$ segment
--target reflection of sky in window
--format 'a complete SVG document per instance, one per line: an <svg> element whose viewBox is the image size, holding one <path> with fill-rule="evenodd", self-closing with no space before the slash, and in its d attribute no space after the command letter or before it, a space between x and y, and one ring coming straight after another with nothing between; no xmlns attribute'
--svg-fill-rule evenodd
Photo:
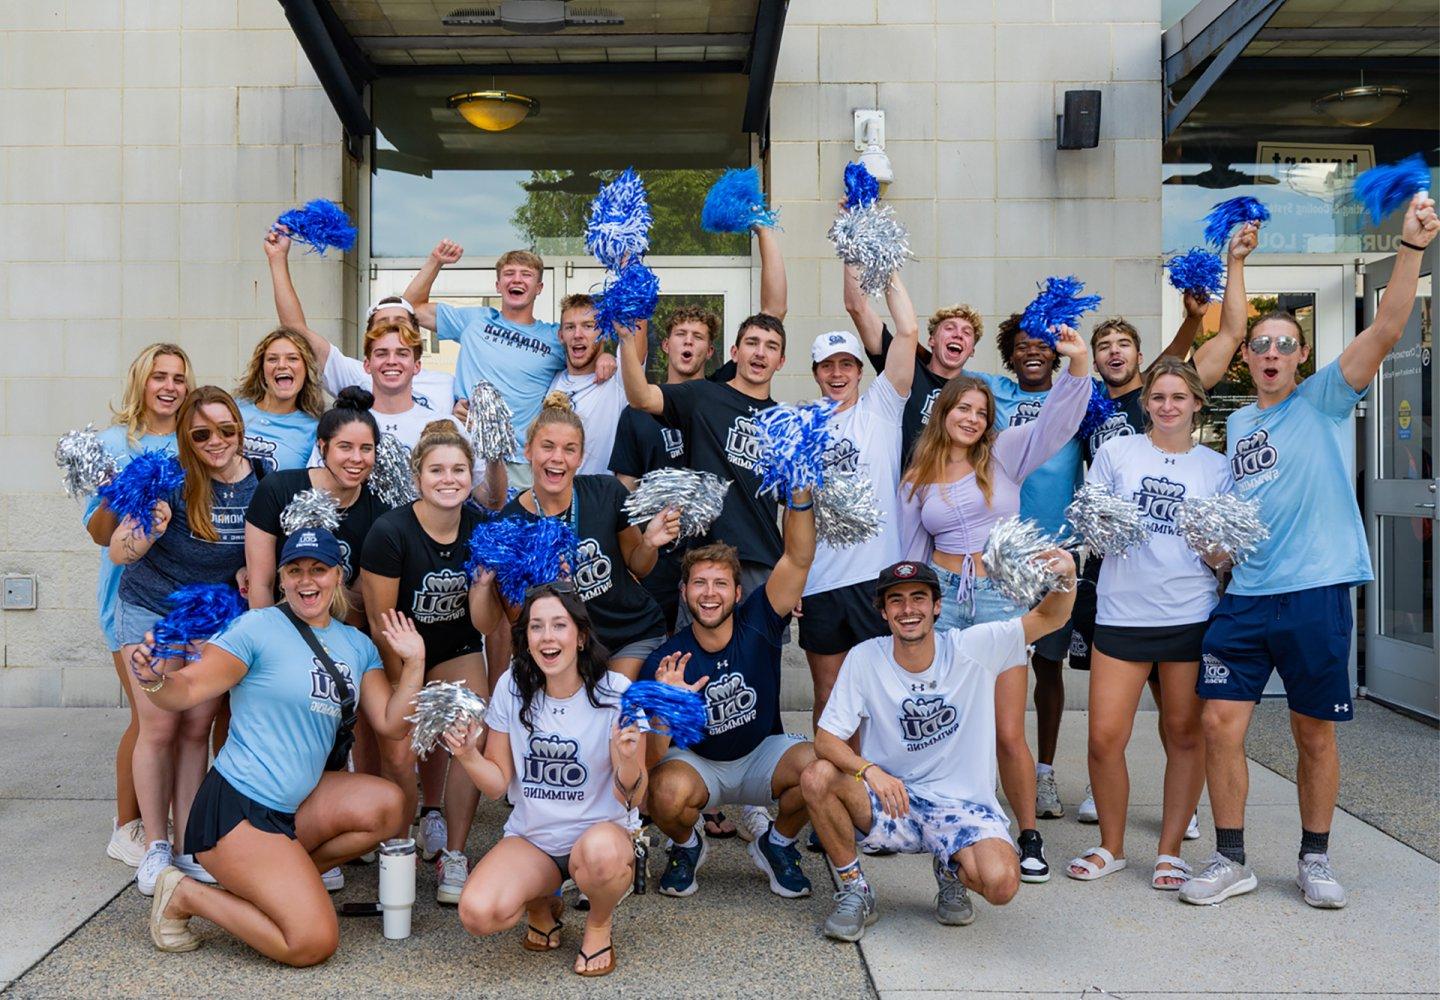
<svg viewBox="0 0 1440 1000"><path fill-rule="evenodd" d="M451 238L472 252L486 254L512 248L524 242L511 225L512 214L528 197L520 185L530 179L531 171L436 171L430 178L383 170L374 175L372 197L372 255L392 257L425 257L440 238Z"/></svg>

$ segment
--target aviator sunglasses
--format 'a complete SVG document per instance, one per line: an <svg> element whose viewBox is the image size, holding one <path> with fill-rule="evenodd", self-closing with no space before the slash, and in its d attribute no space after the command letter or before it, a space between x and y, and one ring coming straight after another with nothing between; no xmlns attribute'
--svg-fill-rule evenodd
<svg viewBox="0 0 1440 1000"><path fill-rule="evenodd" d="M212 434L218 432L221 437L227 441L236 439L239 435L239 427L234 423L226 423L218 424L215 428L205 427L192 428L189 433L191 441L197 444L204 444L211 438Z"/></svg>
<svg viewBox="0 0 1440 1000"><path fill-rule="evenodd" d="M1273 342L1279 354L1287 356L1296 353L1301 345L1300 341L1292 335L1281 335L1277 338L1270 335L1259 335L1250 339L1247 346L1251 353L1262 355L1268 352Z"/></svg>

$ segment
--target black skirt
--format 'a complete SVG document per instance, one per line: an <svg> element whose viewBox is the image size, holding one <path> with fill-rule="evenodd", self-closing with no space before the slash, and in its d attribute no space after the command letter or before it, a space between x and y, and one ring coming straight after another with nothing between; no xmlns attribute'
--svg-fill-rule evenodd
<svg viewBox="0 0 1440 1000"><path fill-rule="evenodd" d="M1191 624L1160 627L1125 627L1096 624L1092 646L1095 650L1115 659L1139 663L1182 662L1199 661L1208 621Z"/></svg>
<svg viewBox="0 0 1440 1000"><path fill-rule="evenodd" d="M263 832L280 834L296 840L295 814L272 809L257 802L235 789L213 766L203 780L194 799L186 827L184 851L192 857L210 850L242 821L248 821L252 827Z"/></svg>

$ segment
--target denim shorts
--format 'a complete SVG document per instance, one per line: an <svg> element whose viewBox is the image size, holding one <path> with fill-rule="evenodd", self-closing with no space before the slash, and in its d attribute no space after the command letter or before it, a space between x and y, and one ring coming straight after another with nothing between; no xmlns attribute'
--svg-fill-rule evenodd
<svg viewBox="0 0 1440 1000"><path fill-rule="evenodd" d="M965 576L931 564L940 579L941 593L941 612L936 624L938 630L965 628L978 624L1021 617L1028 609L1021 607L998 590L989 578L972 577L968 595L961 597Z"/></svg>
<svg viewBox="0 0 1440 1000"><path fill-rule="evenodd" d="M151 632L163 616L159 613L153 612L143 607L117 598L115 606L115 636L121 646L144 644L146 633Z"/></svg>

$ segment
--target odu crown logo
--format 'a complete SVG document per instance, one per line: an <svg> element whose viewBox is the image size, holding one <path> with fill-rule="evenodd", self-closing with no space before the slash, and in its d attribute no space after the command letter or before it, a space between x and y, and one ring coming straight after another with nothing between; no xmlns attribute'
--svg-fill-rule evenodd
<svg viewBox="0 0 1440 1000"><path fill-rule="evenodd" d="M580 540L577 550L577 561L574 580L582 601L589 601L609 590L611 586L612 562L600 549L598 542L593 537Z"/></svg>
<svg viewBox="0 0 1440 1000"><path fill-rule="evenodd" d="M278 470L278 462L274 455L277 449L276 443L261 437L247 434L244 438L243 450L244 456L257 462L268 472Z"/></svg>
<svg viewBox="0 0 1440 1000"><path fill-rule="evenodd" d="M463 572L448 569L427 573L422 579L420 587L414 592L412 600L412 616L418 623L430 623L450 621L460 617L465 612L468 599L468 580Z"/></svg>
<svg viewBox="0 0 1440 1000"><path fill-rule="evenodd" d="M926 397L920 413L920 422L922 427L928 424L932 411L935 402L941 392L941 388L934 388Z"/></svg>
<svg viewBox="0 0 1440 1000"><path fill-rule="evenodd" d="M1090 438L1090 449L1092 453L1098 450L1102 444L1113 438L1135 435L1135 430L1124 413L1120 412L1112 415L1105 420L1100 427L1093 432Z"/></svg>
<svg viewBox="0 0 1440 1000"><path fill-rule="evenodd" d="M1143 476L1141 480L1141 488L1133 494L1142 516L1161 522L1173 523L1175 510L1184 499L1186 491L1184 484L1171 481L1164 477Z"/></svg>
<svg viewBox="0 0 1440 1000"><path fill-rule="evenodd" d="M736 417L727 433L726 444L726 454L730 462L738 467L754 472L758 464L761 453L760 437L757 423L752 416Z"/></svg>
<svg viewBox="0 0 1440 1000"><path fill-rule="evenodd" d="M1030 423L1038 418L1043 402L1039 400L1024 400L1019 403L1010 420L1009 426L1014 427Z"/></svg>
<svg viewBox="0 0 1440 1000"><path fill-rule="evenodd" d="M738 672L730 672L705 686L707 729L711 734L719 734L748 723L756 717L757 694L754 688L747 684L743 675Z"/></svg>
<svg viewBox="0 0 1440 1000"><path fill-rule="evenodd" d="M583 786L588 778L588 768L578 760L579 747L577 741L553 735L535 734L529 739L529 752L524 758L524 783L562 789L574 789Z"/></svg>
<svg viewBox="0 0 1440 1000"><path fill-rule="evenodd" d="M823 455L823 461L827 471L853 473L858 471L860 455L859 450L854 441L848 438L842 437L832 443Z"/></svg>
<svg viewBox="0 0 1440 1000"><path fill-rule="evenodd" d="M902 702L899 720L904 740L912 743L926 740L941 734L945 730L955 725L957 720L957 711L939 696L907 698Z"/></svg>
<svg viewBox="0 0 1440 1000"><path fill-rule="evenodd" d="M1278 461L1278 451L1268 442L1268 430L1260 429L1236 442L1235 453L1231 460L1232 474L1237 482L1248 476L1252 476L1274 467Z"/></svg>

